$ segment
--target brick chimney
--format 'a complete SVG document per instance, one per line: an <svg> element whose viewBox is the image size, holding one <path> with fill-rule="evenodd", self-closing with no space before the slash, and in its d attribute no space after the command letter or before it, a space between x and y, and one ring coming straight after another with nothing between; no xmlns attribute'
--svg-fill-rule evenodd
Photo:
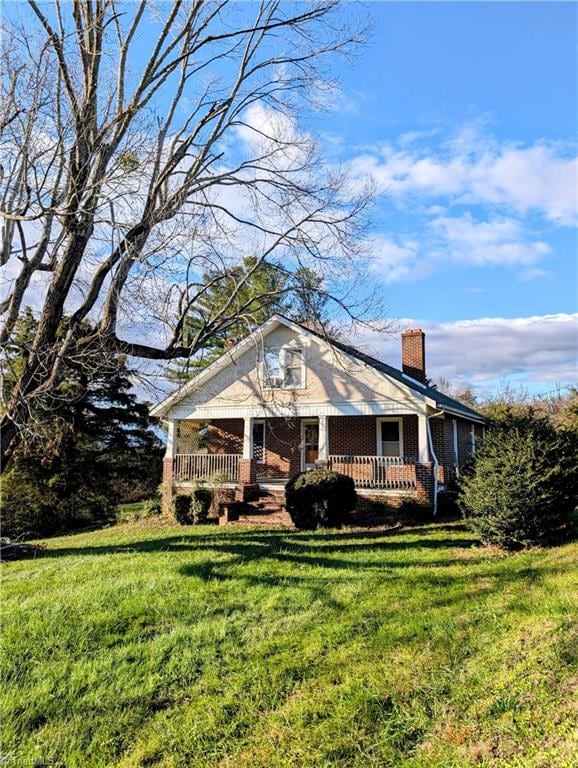
<svg viewBox="0 0 578 768"><path fill-rule="evenodd" d="M402 333L402 369L405 374L422 383L426 384L425 357L425 335L422 329L408 329Z"/></svg>

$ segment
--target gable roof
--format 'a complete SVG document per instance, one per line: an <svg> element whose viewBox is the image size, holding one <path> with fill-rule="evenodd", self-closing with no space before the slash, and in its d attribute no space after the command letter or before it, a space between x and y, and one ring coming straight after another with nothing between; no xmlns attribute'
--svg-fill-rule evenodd
<svg viewBox="0 0 578 768"><path fill-rule="evenodd" d="M433 387L425 385L406 375L402 371L367 354L350 345L348 345L319 333L295 321L290 321L307 332L325 341L345 353L359 360L367 365L435 401L435 405L441 410L453 412L466 418L485 423L486 419L473 409L463 404L459 401Z"/></svg>
<svg viewBox="0 0 578 768"><path fill-rule="evenodd" d="M434 388L423 384L405 374L400 370L372 357L352 346L343 343L282 315L275 314L252 333L225 352L190 381L169 396L151 410L151 415L163 418L174 403L179 401L195 388L207 381L232 362L259 338L263 338L279 324L295 329L319 339L381 373L395 380L429 400L430 404L442 410L469 420L485 423L485 418L474 410Z"/></svg>

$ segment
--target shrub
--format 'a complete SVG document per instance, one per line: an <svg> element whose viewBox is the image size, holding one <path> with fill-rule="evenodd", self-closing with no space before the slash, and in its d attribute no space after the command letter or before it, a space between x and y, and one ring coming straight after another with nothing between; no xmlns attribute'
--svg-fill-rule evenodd
<svg viewBox="0 0 578 768"><path fill-rule="evenodd" d="M194 523L194 517L192 511L192 497L188 494L177 494L173 497L172 504L174 517L179 524L184 525L190 525Z"/></svg>
<svg viewBox="0 0 578 768"><path fill-rule="evenodd" d="M402 498L396 509L398 517L417 522L429 521L433 519L433 507L431 503L415 496L408 496Z"/></svg>
<svg viewBox="0 0 578 768"><path fill-rule="evenodd" d="M195 524L200 524L206 522L213 500L213 493L210 489L204 488L196 488L192 494L192 502L191 507L193 515L193 520Z"/></svg>
<svg viewBox="0 0 578 768"><path fill-rule="evenodd" d="M80 476L78 472L65 472L55 462L44 465L35 457L25 457L11 465L2 476L2 535L20 539L55 535L65 532L107 525L116 521L116 500L110 487L100 478L91 475L88 470Z"/></svg>
<svg viewBox="0 0 578 768"><path fill-rule="evenodd" d="M154 497L143 502L141 513L142 517L154 517L162 515L162 502L160 498Z"/></svg>
<svg viewBox="0 0 578 768"><path fill-rule="evenodd" d="M303 529L313 530L318 527L340 527L346 518L347 514L355 508L357 498L352 478L322 468L302 473L291 479L286 486L286 507L296 527Z"/></svg>
<svg viewBox="0 0 578 768"><path fill-rule="evenodd" d="M196 488L189 494L179 494L175 495L172 502L175 519L182 525L190 525L201 524L206 522L213 498L212 490L204 488Z"/></svg>
<svg viewBox="0 0 578 768"><path fill-rule="evenodd" d="M578 489L578 438L570 433L558 433L546 420L528 414L521 416L514 416L491 429L461 479L460 499L466 514L471 517L472 525L485 542L493 543L508 549L516 549L530 545L551 543L568 536L570 529L570 515L576 503L576 493Z"/></svg>

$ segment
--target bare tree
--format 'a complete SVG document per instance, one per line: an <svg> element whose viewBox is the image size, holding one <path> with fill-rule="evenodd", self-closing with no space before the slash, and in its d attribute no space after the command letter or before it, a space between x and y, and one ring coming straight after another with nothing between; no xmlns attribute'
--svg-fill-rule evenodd
<svg viewBox="0 0 578 768"><path fill-rule="evenodd" d="M17 320L27 302L39 308L38 328L25 365L3 406L2 457L6 460L31 421L37 403L49 407L65 358L90 367L91 351L121 353L156 361L191 356L213 336L238 320L241 282L231 289L230 300L207 315L194 337L183 343L183 319L210 287L202 275L219 272L245 255L255 256L255 269L273 258L289 276L311 265L326 278L322 290L351 318L361 317L366 308L350 276L360 264L365 209L371 192L352 187L343 173L323 162L316 142L299 128L301 115L335 86L327 72L335 55L350 55L363 41L368 25L358 9L329 0L295 3L264 0L259 3L229 3L224 0L122 3L112 0L84 0L48 5L29 0L28 7L12 6L3 27L3 76L0 110L2 179L0 183L1 255L6 272L1 344L9 343ZM94 330L87 336L85 319Z"/></svg>

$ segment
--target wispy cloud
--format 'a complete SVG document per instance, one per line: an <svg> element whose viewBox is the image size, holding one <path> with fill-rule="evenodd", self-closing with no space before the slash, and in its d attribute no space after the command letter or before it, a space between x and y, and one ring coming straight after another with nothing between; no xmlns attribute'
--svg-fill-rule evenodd
<svg viewBox="0 0 578 768"><path fill-rule="evenodd" d="M476 220L469 214L455 217L443 215L428 219L418 237L399 237L377 236L371 244L374 271L387 283L418 279L449 265L474 266L498 265L513 268L524 267L528 278L538 277L540 273L530 274L528 270L538 263L550 253L550 246L543 241L535 239L520 221L511 218L495 217L484 220Z"/></svg>
<svg viewBox="0 0 578 768"><path fill-rule="evenodd" d="M561 313L541 316L510 318L495 317L442 323L425 322L415 318L398 321L400 327L422 327L426 332L426 354L428 375L433 378L443 377L454 384L470 384L480 390L490 389L498 380L512 378L533 388L558 384L569 384L578 382L577 354L578 348L578 314ZM396 366L400 364L400 337L364 332L354 342Z"/></svg>
<svg viewBox="0 0 578 768"><path fill-rule="evenodd" d="M577 183L578 161L575 147L557 142L538 141L527 147L513 142L499 142L491 137L480 133L477 124L463 127L456 135L441 143L427 133L405 134L393 143L381 143L351 160L353 171L360 179L370 175L382 190L389 192L393 199L420 198L435 201L443 199L450 204L481 204L501 206L518 215L538 213L557 225L572 226L577 220Z"/></svg>

